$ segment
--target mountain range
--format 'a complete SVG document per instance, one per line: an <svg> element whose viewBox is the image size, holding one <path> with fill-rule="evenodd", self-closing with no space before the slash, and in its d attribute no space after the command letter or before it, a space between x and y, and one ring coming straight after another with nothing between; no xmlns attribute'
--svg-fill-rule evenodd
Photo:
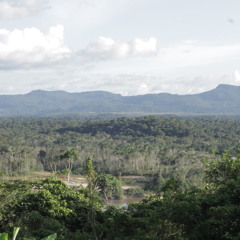
<svg viewBox="0 0 240 240"><path fill-rule="evenodd" d="M104 91L97 91L77 93L71 93L63 91L51 91L35 90L27 94L11 95L0 95L0 116L50 115L57 114L70 114L93 113L128 113L181 114L203 114L240 115L240 86L221 84L214 89L209 91L197 94L181 95L165 93L140 95L136 96L123 96Z"/></svg>

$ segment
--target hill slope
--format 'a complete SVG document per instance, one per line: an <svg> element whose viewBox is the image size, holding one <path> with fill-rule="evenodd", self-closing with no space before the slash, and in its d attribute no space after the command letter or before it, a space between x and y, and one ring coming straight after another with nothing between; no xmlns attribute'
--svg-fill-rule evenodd
<svg viewBox="0 0 240 240"><path fill-rule="evenodd" d="M81 113L106 113L110 112L121 113L125 112L152 113L175 113L198 114L240 114L240 86L224 85L223 84L210 91L198 94L188 95L181 95L164 93L156 94L150 94L135 96L124 96L103 91L99 91L78 93L70 93L62 91L48 91L38 90L22 95L0 95L0 115L4 116L15 115L41 115L58 114Z"/></svg>

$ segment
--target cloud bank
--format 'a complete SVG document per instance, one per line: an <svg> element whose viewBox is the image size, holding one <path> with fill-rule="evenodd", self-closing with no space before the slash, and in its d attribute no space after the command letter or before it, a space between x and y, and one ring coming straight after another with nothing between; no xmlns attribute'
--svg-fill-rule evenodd
<svg viewBox="0 0 240 240"><path fill-rule="evenodd" d="M26 28L22 30L14 29L16 30L10 31L4 29L0 29L0 68L12 68L28 66L40 65L44 65L60 61L66 58L71 54L71 50L64 44L64 28L62 25L58 25L49 28L48 32L44 33L36 28Z"/></svg>
<svg viewBox="0 0 240 240"><path fill-rule="evenodd" d="M136 38L131 41L127 42L117 41L107 37L99 37L97 41L91 43L84 49L79 52L79 55L89 58L92 60L103 60L105 61L110 60L114 60L125 59L131 57L146 57L155 56L158 52L157 43L157 39L153 37L147 38L148 39Z"/></svg>
<svg viewBox="0 0 240 240"><path fill-rule="evenodd" d="M41 11L45 9L47 7L46 3L47 4L46 0L7 0L9 1L4 1L0 2L0 19L8 19L21 18L32 15L36 14Z"/></svg>

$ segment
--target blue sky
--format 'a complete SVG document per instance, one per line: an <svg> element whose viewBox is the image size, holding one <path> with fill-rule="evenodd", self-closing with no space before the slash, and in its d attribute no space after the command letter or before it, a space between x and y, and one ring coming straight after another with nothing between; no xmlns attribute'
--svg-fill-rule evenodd
<svg viewBox="0 0 240 240"><path fill-rule="evenodd" d="M240 85L240 0L234 0L93 0L0 0L0 94L23 94L36 89L51 90L63 90L71 92L77 92L101 90L128 95L132 95L167 92L179 94L191 94L209 90L223 83L227 84Z"/></svg>

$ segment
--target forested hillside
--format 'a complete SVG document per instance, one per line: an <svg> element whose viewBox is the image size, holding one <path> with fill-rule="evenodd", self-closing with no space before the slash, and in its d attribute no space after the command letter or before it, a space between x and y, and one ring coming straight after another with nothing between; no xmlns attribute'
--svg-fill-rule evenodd
<svg viewBox="0 0 240 240"><path fill-rule="evenodd" d="M124 96L104 91L99 91L76 93L70 93L63 91L50 91L36 90L27 94L11 95L0 95L0 116L46 116L58 114L70 114L109 113L154 114L202 114L235 115L240 114L240 109L239 105L240 97L240 87L230 85L222 84L210 91L197 94L180 95L167 93L151 94L132 96Z"/></svg>
<svg viewBox="0 0 240 240"><path fill-rule="evenodd" d="M157 174L162 178L174 176L183 180L188 184L200 184L204 168L204 159L215 159L227 149L234 155L239 147L240 124L239 120L224 119L220 120L208 118L184 119L157 117L150 116L135 118L124 118L109 120L91 121L75 118L64 118L60 119L48 118L18 118L1 119L0 126L0 173L2 177L28 174L34 171L49 171L53 172L64 171L67 167L67 162L59 157L66 151L73 149L77 152L77 158L71 163L71 171L76 174L82 173L84 162L91 155L97 172L108 173L118 176L136 174L151 176Z"/></svg>

